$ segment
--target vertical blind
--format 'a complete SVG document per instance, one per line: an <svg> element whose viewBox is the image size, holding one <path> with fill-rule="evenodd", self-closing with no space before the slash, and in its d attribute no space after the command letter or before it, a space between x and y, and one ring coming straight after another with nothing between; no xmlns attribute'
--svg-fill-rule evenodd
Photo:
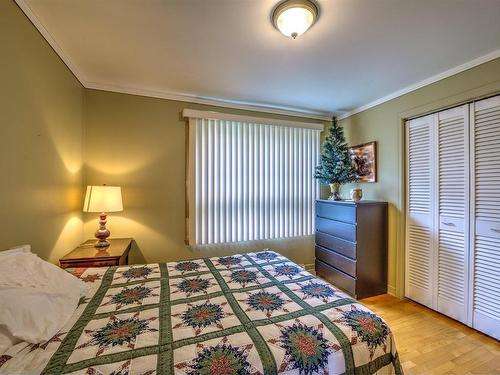
<svg viewBox="0 0 500 375"><path fill-rule="evenodd" d="M241 119L237 115L219 119L190 117L189 129L187 195L188 199L188 240L190 244L211 244L310 235L314 229L314 204L319 192L319 185L313 177L315 167L318 162L321 125L307 128L280 124L262 123Z"/></svg>

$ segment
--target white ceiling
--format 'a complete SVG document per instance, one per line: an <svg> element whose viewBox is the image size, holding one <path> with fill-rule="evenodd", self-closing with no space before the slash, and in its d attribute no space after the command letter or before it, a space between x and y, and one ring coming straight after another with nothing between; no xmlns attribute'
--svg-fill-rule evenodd
<svg viewBox="0 0 500 375"><path fill-rule="evenodd" d="M86 87L102 88L117 91L142 93L154 96L193 99L214 99L324 114L349 111L476 59L472 64L500 56L500 0L319 0L320 16L317 24L296 40L288 39L275 30L270 21L270 13L279 0L16 0Z"/></svg>

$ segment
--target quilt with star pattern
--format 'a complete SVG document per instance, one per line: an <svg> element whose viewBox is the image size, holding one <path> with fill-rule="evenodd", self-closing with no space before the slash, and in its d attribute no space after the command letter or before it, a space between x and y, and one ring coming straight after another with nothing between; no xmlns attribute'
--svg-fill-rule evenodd
<svg viewBox="0 0 500 375"><path fill-rule="evenodd" d="M11 348L0 357L0 374L136 374L235 375L252 374L347 374L402 373L393 337L388 326L381 318L353 299L276 252L266 250L261 252L167 263L100 268L74 269L73 273L91 286L90 293L81 302L70 322L49 341L37 345L22 343Z"/></svg>

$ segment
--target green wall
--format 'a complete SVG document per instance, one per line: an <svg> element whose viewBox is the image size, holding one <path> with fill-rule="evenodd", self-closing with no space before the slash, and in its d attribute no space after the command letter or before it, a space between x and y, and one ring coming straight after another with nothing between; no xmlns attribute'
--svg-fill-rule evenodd
<svg viewBox="0 0 500 375"><path fill-rule="evenodd" d="M272 247L300 264L312 264L314 260L314 240L312 236L299 238L241 243L234 243L218 246L200 246L192 249L184 244L185 232L185 143L186 122L181 115L183 108L189 108L277 118L288 118L298 121L307 121L311 120L244 111L145 97L92 90L86 90L85 155L85 183L89 185L96 184L121 185L123 190L124 212L109 215L108 226L114 236L131 236L135 238L138 246L130 255L133 262L148 262L169 261L206 256L215 256L255 250ZM91 237L97 226L97 215L85 214L84 230L86 237Z"/></svg>
<svg viewBox="0 0 500 375"><path fill-rule="evenodd" d="M500 92L500 59L497 59L417 90L342 120L341 124L344 128L349 143L353 145L371 141L378 141L378 183L356 184L363 189L364 197L370 199L384 200L390 202L389 219L389 291L401 297L404 291L404 199L405 195L404 186L404 167L405 161L403 119L415 116ZM342 190L347 197L352 186L345 186Z"/></svg>
<svg viewBox="0 0 500 375"><path fill-rule="evenodd" d="M55 262L83 239L83 227L81 218L82 158L83 126L82 122L84 89L40 34L13 1L1 0L0 5L0 120L0 250L28 242L40 256Z"/></svg>

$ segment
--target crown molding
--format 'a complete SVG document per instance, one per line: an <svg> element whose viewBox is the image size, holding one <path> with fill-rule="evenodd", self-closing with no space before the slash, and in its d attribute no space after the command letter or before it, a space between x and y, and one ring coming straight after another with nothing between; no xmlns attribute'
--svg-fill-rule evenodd
<svg viewBox="0 0 500 375"><path fill-rule="evenodd" d="M366 110L416 90L465 71L482 64L495 59L500 58L500 49L499 49L460 65L433 76L429 78L390 94L364 105L342 114L337 118L340 120L347 118L355 114Z"/></svg>
<svg viewBox="0 0 500 375"><path fill-rule="evenodd" d="M29 5L26 0L15 0L15 1L19 7L25 14L35 27L65 64L83 86L85 87L86 80L84 75L80 69L74 64L67 54L65 54L61 47L58 44L50 33L43 25L37 16Z"/></svg>
<svg viewBox="0 0 500 375"><path fill-rule="evenodd" d="M87 82L84 86L89 89L114 92L149 97L185 102L236 109L269 113L297 117L326 121L331 121L333 113L323 112L293 107L274 105L267 104L210 97L200 96L189 94L171 92L160 90L155 90L133 87L129 87L111 84L105 84L94 82Z"/></svg>
<svg viewBox="0 0 500 375"><path fill-rule="evenodd" d="M330 121L334 113L320 111L316 111L288 106L275 105L255 102L233 100L221 98L200 96L189 94L143 88L129 87L119 85L93 82L88 81L82 71L70 58L57 43L55 39L44 26L26 0L15 0L16 3L69 69L79 81L84 88L150 97L200 104L236 109L262 112L304 118L326 121Z"/></svg>

